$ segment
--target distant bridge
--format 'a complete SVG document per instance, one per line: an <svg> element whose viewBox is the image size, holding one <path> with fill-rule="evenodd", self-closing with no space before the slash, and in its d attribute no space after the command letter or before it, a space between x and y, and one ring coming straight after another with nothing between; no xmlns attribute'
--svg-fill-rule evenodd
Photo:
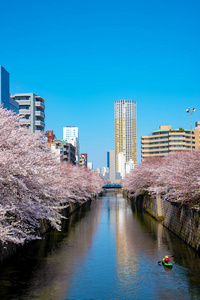
<svg viewBox="0 0 200 300"><path fill-rule="evenodd" d="M122 184L120 183L106 183L103 185L103 189L121 189L122 188Z"/></svg>

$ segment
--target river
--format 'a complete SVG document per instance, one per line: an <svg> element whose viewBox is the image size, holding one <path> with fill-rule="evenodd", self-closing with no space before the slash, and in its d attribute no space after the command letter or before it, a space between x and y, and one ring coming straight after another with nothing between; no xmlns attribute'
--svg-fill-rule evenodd
<svg viewBox="0 0 200 300"><path fill-rule="evenodd" d="M42 240L33 242L30 246L21 251L0 268L0 300L10 299L17 300L35 299L39 300L90 299L174 299L200 299L200 258L194 251L146 213L137 209L131 202L123 198L121 193L109 192L83 207L64 222L62 232L53 231L47 234ZM164 255L170 256L174 264L172 269L168 270L158 263Z"/></svg>

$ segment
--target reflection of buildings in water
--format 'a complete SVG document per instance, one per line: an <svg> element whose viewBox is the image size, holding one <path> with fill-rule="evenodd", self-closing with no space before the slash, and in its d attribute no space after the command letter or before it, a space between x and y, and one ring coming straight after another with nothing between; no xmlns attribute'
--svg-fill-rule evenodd
<svg viewBox="0 0 200 300"><path fill-rule="evenodd" d="M40 268L36 269L33 275L33 279L31 283L32 284L23 299L36 299L40 300L47 299L65 299L66 293L70 288L77 268L81 270L84 266L89 251L92 243L93 237L97 229L101 215L101 200L99 200L91 203L91 211L75 225L70 226L69 232L62 241L57 249L52 249L52 252L43 260L45 261ZM53 239L53 235L49 238ZM38 280L39 277L42 280Z"/></svg>
<svg viewBox="0 0 200 300"><path fill-rule="evenodd" d="M120 288L125 289L125 285L129 286L130 282L127 282L130 275L131 280L138 281L140 276L140 265L142 261L138 262L139 256L141 260L141 253L143 253L145 260L152 262L153 257L157 250L157 246L154 239L156 239L159 246L158 248L162 248L162 242L163 228L162 224L156 223L156 230L155 230L152 219L145 230L145 225L136 218L133 217L133 212L131 207L129 203L123 199L121 194L121 202L119 198L116 198L117 203L115 211L111 213L115 212L116 232L116 253L117 267L118 279L121 285L124 285ZM114 219L114 216L111 218Z"/></svg>
<svg viewBox="0 0 200 300"><path fill-rule="evenodd" d="M116 249L117 269L118 279L120 284L125 285L125 284L129 285L128 278L130 274L132 279L138 276L138 257L137 250L134 246L134 243L131 242L131 237L133 228L129 222L132 218L132 212L130 207L124 199L123 199L121 194L122 201L119 201L115 216L116 220Z"/></svg>

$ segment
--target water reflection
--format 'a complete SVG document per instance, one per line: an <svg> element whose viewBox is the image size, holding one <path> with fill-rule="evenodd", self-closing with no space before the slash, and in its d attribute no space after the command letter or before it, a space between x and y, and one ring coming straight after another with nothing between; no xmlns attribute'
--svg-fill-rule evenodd
<svg viewBox="0 0 200 300"><path fill-rule="evenodd" d="M84 207L65 222L63 232L52 232L46 235L44 240L33 243L31 247L16 255L12 261L3 266L0 271L0 299L37 299L41 300L88 299L184 299L199 299L200 293L199 276L200 272L198 255L190 248L144 212L136 208L133 203L126 200L119 194L110 192L89 205ZM171 271L167 270L162 266L158 266L158 262L166 254L172 257L175 264Z"/></svg>

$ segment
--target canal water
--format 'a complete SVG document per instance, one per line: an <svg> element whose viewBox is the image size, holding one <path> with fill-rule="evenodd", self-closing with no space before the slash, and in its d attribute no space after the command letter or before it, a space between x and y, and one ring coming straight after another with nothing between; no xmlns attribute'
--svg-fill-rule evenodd
<svg viewBox="0 0 200 300"><path fill-rule="evenodd" d="M47 234L44 239L34 242L28 247L16 255L0 268L0 299L5 300L10 299L17 300L36 299L40 300L87 299L174 299L200 299L200 259L195 252L147 214L137 209L132 203L122 197L122 194L109 192L82 208L63 224L63 231L59 232L55 231ZM157 263L166 255L170 256L174 264L170 271Z"/></svg>

